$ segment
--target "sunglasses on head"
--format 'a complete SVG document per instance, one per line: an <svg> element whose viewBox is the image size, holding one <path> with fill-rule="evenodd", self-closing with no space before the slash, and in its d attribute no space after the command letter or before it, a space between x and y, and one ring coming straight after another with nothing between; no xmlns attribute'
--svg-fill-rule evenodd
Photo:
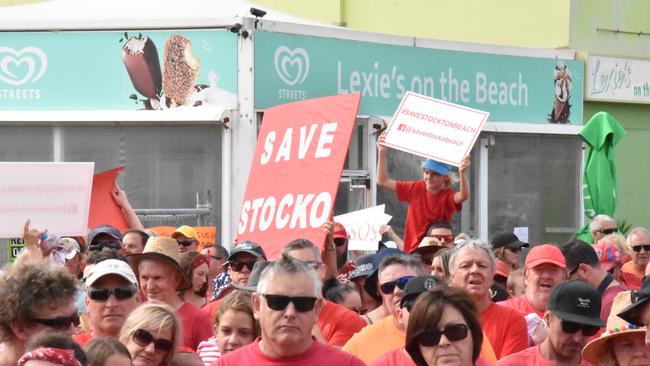
<svg viewBox="0 0 650 366"><path fill-rule="evenodd" d="M164 339L158 339L154 338L152 334L148 331L141 329L137 329L133 334L133 339L135 343L142 347L146 347L152 343L154 343L154 348L156 352L160 353L169 352L173 348L173 344L170 340Z"/></svg>
<svg viewBox="0 0 650 366"><path fill-rule="evenodd" d="M392 281L381 284L380 287L381 292L387 295L392 294L394 291L395 287L397 287L402 290L404 289L406 285L414 276L404 276Z"/></svg>
<svg viewBox="0 0 650 366"><path fill-rule="evenodd" d="M335 246L340 247L345 245L348 241L348 239L346 238L337 238L333 239Z"/></svg>
<svg viewBox="0 0 650 366"><path fill-rule="evenodd" d="M417 338L419 344L424 347L432 347L438 345L443 335L451 342L459 341L465 339L468 334L468 329L467 325L458 323L460 324L449 324L445 326L443 330L435 329L425 331L419 334Z"/></svg>
<svg viewBox="0 0 650 366"><path fill-rule="evenodd" d="M230 262L229 260L229 266L236 272L240 272L244 267L244 266L248 268L250 272L251 271L252 271L254 266L257 261L243 262L235 260L231 260Z"/></svg>
<svg viewBox="0 0 650 366"><path fill-rule="evenodd" d="M136 288L132 286L127 287L109 288L89 288L87 292L90 299L94 301L98 301L102 302L107 301L110 296L114 295L116 299L121 300L129 299L136 294Z"/></svg>
<svg viewBox="0 0 650 366"><path fill-rule="evenodd" d="M606 229L602 229L596 230L596 231L601 233L605 235L612 234L612 233L616 233L618 230L618 228L608 228Z"/></svg>
<svg viewBox="0 0 650 366"><path fill-rule="evenodd" d="M268 305L270 309L277 311L281 311L286 309L289 303L293 303L296 311L301 312L307 312L313 310L317 299L314 297L292 297L281 295L262 294L265 298Z"/></svg>
<svg viewBox="0 0 650 366"><path fill-rule="evenodd" d="M177 241L177 242L179 246L188 247L192 245L195 241L193 240L184 240L180 241Z"/></svg>
<svg viewBox="0 0 650 366"><path fill-rule="evenodd" d="M454 239L454 236L452 235L431 235L429 236L435 238L443 242L448 243L452 243Z"/></svg>
<svg viewBox="0 0 650 366"><path fill-rule="evenodd" d="M633 246L631 247L633 251L638 252L640 252L642 248L643 249L647 252L650 252L650 245L639 245L637 246Z"/></svg>
<svg viewBox="0 0 650 366"><path fill-rule="evenodd" d="M596 326L588 325L581 324L573 322L561 320L562 331L568 334L573 334L581 330L582 330L583 335L589 337L595 335L599 331L600 327Z"/></svg>
<svg viewBox="0 0 650 366"><path fill-rule="evenodd" d="M44 318L33 318L28 320L56 329L62 330L70 328L71 326L78 327L80 324L80 320L79 316L76 312L69 316L52 318L48 319Z"/></svg>
<svg viewBox="0 0 650 366"><path fill-rule="evenodd" d="M115 250L120 250L122 247L122 243L119 241L114 240L112 241L106 241L94 242L89 245L89 251L101 251L104 249L102 248L107 248Z"/></svg>

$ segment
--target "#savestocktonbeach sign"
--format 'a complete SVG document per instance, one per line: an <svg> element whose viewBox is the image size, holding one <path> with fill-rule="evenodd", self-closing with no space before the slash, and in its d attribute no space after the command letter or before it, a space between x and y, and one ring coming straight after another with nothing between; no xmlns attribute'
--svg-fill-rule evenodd
<svg viewBox="0 0 650 366"><path fill-rule="evenodd" d="M387 146L421 156L459 166L463 157L469 154L484 124L490 113L465 107L414 93L408 92L405 96L387 128L384 143Z"/></svg>
<svg viewBox="0 0 650 366"><path fill-rule="evenodd" d="M361 96L357 93L353 94L319 98L281 105L265 111L249 176L238 227L238 241L251 240L261 244L270 260L278 257L284 245L295 238L307 238L321 247L326 237L322 225L330 218L353 129Z"/></svg>

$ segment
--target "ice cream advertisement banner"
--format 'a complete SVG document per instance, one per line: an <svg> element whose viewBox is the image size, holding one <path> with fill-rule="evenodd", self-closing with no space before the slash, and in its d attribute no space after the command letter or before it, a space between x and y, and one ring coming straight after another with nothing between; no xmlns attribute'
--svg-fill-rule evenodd
<svg viewBox="0 0 650 366"><path fill-rule="evenodd" d="M460 166L462 160L471 150L475 141L488 118L489 113L482 111L443 101L418 94L407 92L387 128L384 143L387 146L421 156L444 162L456 166Z"/></svg>
<svg viewBox="0 0 650 366"><path fill-rule="evenodd" d="M331 218L333 206L359 106L361 94L352 94L318 98L276 106L265 111L249 175L237 231L237 241L250 240L259 243L264 249L269 260L277 258L285 244L296 238L306 238L322 248L325 238L324 223Z"/></svg>
<svg viewBox="0 0 650 366"><path fill-rule="evenodd" d="M177 30L173 31L110 31L30 32L0 32L0 101L5 111L42 110L159 110L182 108L199 108L214 105L230 107L236 106L237 76L236 35L224 30Z"/></svg>
<svg viewBox="0 0 650 366"><path fill-rule="evenodd" d="M87 231L94 163L82 163L0 162L0 176L2 180L0 184L0 238L22 237L25 223L27 219L31 219L30 227L47 228L49 233L55 233L59 235L85 235Z"/></svg>
<svg viewBox="0 0 650 366"><path fill-rule="evenodd" d="M378 242L382 239L382 235L379 230L381 226L387 224L393 217L385 213L385 204L340 215L334 217L334 221L344 226L349 236L348 250L363 250L374 251L378 250Z"/></svg>
<svg viewBox="0 0 650 366"><path fill-rule="evenodd" d="M488 111L495 122L559 123L583 124L583 102L584 66L581 61L457 51L390 45L377 43L275 33L257 31L255 35L255 107L264 108L287 102L328 95L360 92L363 96L359 114L388 116L392 114L408 91L473 108Z"/></svg>

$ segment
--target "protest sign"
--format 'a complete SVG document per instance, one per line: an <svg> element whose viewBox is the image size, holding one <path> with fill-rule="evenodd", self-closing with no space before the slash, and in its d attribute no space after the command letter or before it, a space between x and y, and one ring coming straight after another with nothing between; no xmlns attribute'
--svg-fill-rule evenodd
<svg viewBox="0 0 650 366"><path fill-rule="evenodd" d="M269 259L277 259L285 243L298 238L305 238L322 247L326 235L322 226L330 217L341 174L354 126L361 95L357 93L306 100L272 107L265 111L249 175L237 232L237 241L251 240L262 245Z"/></svg>
<svg viewBox="0 0 650 366"><path fill-rule="evenodd" d="M392 216L385 214L385 204L340 215L334 217L334 221L343 225L349 235L348 250L378 250L378 243L381 239L382 235L379 231L380 226L387 224L391 220Z"/></svg>
<svg viewBox="0 0 650 366"><path fill-rule="evenodd" d="M197 234L199 243L197 250L198 251L202 250L204 246L214 244L216 243L216 227L212 226L200 226L196 227L193 227ZM170 237L176 231L176 227L172 226L159 226L147 228L144 230L154 232L157 236Z"/></svg>
<svg viewBox="0 0 650 366"><path fill-rule="evenodd" d="M114 189L116 179L124 168L124 165L120 165L112 169L96 174L93 181L88 227L93 228L100 225L107 224L116 228L120 231L126 231L129 227L121 207L114 200L111 193Z"/></svg>
<svg viewBox="0 0 650 366"><path fill-rule="evenodd" d="M25 221L30 218L32 228L47 229L49 233L60 235L85 235L87 230L90 195L93 176L94 163L11 162L1 162L0 167L0 238L22 237Z"/></svg>
<svg viewBox="0 0 650 366"><path fill-rule="evenodd" d="M488 117L489 113L407 91L385 132L384 145L413 154L447 163L459 167L464 156L469 154Z"/></svg>
<svg viewBox="0 0 650 366"><path fill-rule="evenodd" d="M22 238L6 238L7 250L7 255L9 263L14 263L16 259L23 249L24 247L24 242Z"/></svg>

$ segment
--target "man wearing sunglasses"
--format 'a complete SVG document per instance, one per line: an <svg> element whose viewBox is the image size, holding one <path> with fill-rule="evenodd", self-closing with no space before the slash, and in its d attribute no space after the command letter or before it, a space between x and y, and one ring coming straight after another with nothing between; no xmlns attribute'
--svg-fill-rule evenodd
<svg viewBox="0 0 650 366"><path fill-rule="evenodd" d="M589 228L592 235L593 243L594 245L601 239L605 236L614 233L618 232L618 228L616 220L611 217L607 215L601 214L593 217L589 225Z"/></svg>
<svg viewBox="0 0 650 366"><path fill-rule="evenodd" d="M581 352L587 341L599 331L605 324L600 317L601 306L600 297L597 291L582 281L576 280L570 280L557 285L554 289L549 300L548 309L545 313L544 318L548 325L548 334L545 340L539 345L509 356L499 361L496 366L542 365L585 366L591 365L581 359Z"/></svg>
<svg viewBox="0 0 650 366"><path fill-rule="evenodd" d="M451 224L447 221L435 221L429 225L427 231L426 238L437 239L443 247L449 248L453 246L454 242L454 238L452 229Z"/></svg>
<svg viewBox="0 0 650 366"><path fill-rule="evenodd" d="M628 234L626 241L629 248L629 254L632 260L624 264L622 268L622 272L630 274L640 279L644 277L646 267L649 261L650 255L650 231L644 228L639 227L631 230Z"/></svg>
<svg viewBox="0 0 650 366"><path fill-rule="evenodd" d="M312 330L312 334L320 341L335 346L342 347L353 335L361 330L366 324L356 313L338 304L323 299L317 322ZM311 241L304 239L298 239L289 243L284 247L282 252L283 256L299 261L315 270L322 284L326 278L327 271L326 264L323 263L320 251Z"/></svg>
<svg viewBox="0 0 650 366"><path fill-rule="evenodd" d="M119 332L129 314L138 306L137 287L137 278L130 266L124 261L116 259L106 259L93 266L89 271L85 281L86 289L86 314L90 328L88 333L82 333L72 337L82 346L94 338L107 337L118 339Z"/></svg>
<svg viewBox="0 0 650 366"><path fill-rule="evenodd" d="M600 315L601 319L607 319L610 313L615 296L620 292L629 290L626 286L617 281L613 276L601 262L599 256L595 250L594 246L578 240L573 240L565 245L561 248L566 260L569 278L581 280L588 284L593 288L597 290L601 297L601 311ZM604 243L604 241L597 244L598 245ZM613 254L618 252L611 252ZM618 254L620 258L620 252Z"/></svg>
<svg viewBox="0 0 650 366"><path fill-rule="evenodd" d="M178 227L174 233L170 236L175 239L179 246L180 253L184 253L192 251L197 251L199 241L198 240L198 235L192 227L185 225Z"/></svg>
<svg viewBox="0 0 650 366"><path fill-rule="evenodd" d="M232 286L234 284L242 286L246 286L253 267L256 262L262 260L266 260L266 256L264 251L260 245L251 241L245 240L235 246L231 251L227 262L223 265L226 265L228 269L228 273L230 277L231 281L230 285L221 291L213 304L218 304L210 306L210 312L212 315L212 309L219 306L218 305L221 299L234 290Z"/></svg>
<svg viewBox="0 0 650 366"><path fill-rule="evenodd" d="M388 311L389 315L375 323L367 326L349 340L342 349L368 363L384 353L403 346L405 341L405 329L404 324L400 323L398 313L406 284L414 277L424 274L422 262L414 256L403 254L387 255L378 266L378 286L383 305Z"/></svg>
<svg viewBox="0 0 650 366"><path fill-rule="evenodd" d="M359 359L327 344L317 341L312 335L312 330L316 323L319 312L322 306L321 283L313 269L299 261L284 257L268 265L262 272L257 285L257 290L252 296L252 304L255 317L259 322L262 336L252 343L223 356L213 365L222 366L259 365L293 365L297 366L344 365L364 365Z"/></svg>
<svg viewBox="0 0 650 366"><path fill-rule="evenodd" d="M100 225L91 230L87 237L88 250L90 251L115 250L120 252L120 254L125 255L122 242L122 235L119 230L109 225Z"/></svg>

